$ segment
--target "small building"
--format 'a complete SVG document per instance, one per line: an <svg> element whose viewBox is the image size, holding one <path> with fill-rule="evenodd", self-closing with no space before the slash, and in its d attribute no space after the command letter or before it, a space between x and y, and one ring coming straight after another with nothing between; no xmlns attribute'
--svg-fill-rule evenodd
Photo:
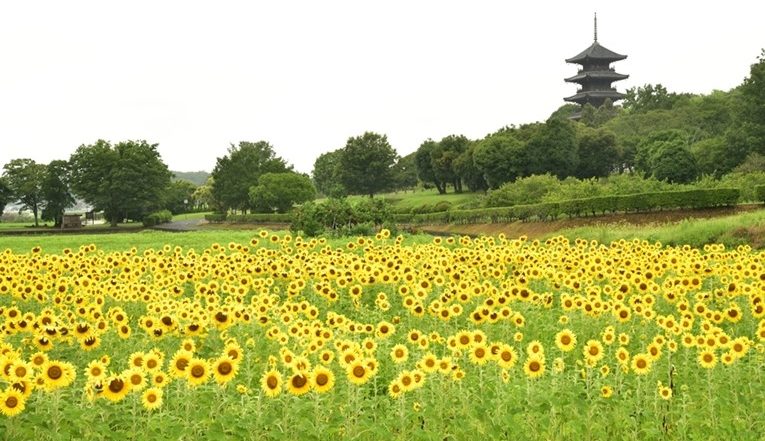
<svg viewBox="0 0 765 441"><path fill-rule="evenodd" d="M83 228L83 220L81 215L77 214L64 214L62 220L61 228L64 229Z"/></svg>
<svg viewBox="0 0 765 441"><path fill-rule="evenodd" d="M583 106L589 103L596 108L600 107L608 98L613 102L623 99L625 95L617 91L610 83L623 80L630 76L615 72L615 69L610 66L611 62L619 61L627 58L627 56L616 53L604 47L598 42L597 25L597 18L595 14L594 23L594 42L586 49L577 55L564 60L568 63L580 64L581 68L576 75L565 79L566 82L576 83L581 86L575 95L564 98L565 101L577 103Z"/></svg>

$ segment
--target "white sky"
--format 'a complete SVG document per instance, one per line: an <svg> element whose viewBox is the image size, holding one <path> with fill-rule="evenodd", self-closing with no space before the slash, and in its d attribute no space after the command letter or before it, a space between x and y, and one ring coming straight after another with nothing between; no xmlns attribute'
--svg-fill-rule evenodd
<svg viewBox="0 0 765 441"><path fill-rule="evenodd" d="M159 145L160 154L171 169L181 171L212 170L217 157L225 155L230 142L266 140L299 171L310 172L318 154L344 146L347 139L369 130L386 134L393 147L402 155L414 151L423 140L459 133L477 139L505 125L545 120L577 87L562 80L577 70L563 61L592 44L592 13L598 11L599 43L629 58L613 65L631 78L616 84L619 90L648 83L663 83L670 91L702 93L729 89L741 83L765 45L765 1L534 1L333 1L32 1L0 2L0 167L13 158L30 157L39 162L68 158L78 146L103 138L114 142L140 138Z"/></svg>

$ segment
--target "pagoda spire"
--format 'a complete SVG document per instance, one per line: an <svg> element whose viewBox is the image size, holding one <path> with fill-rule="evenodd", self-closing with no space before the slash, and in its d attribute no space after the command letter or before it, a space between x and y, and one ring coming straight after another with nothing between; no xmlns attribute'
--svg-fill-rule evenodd
<svg viewBox="0 0 765 441"><path fill-rule="evenodd" d="M597 26L597 14L595 11L594 16L594 40L596 43L598 39Z"/></svg>

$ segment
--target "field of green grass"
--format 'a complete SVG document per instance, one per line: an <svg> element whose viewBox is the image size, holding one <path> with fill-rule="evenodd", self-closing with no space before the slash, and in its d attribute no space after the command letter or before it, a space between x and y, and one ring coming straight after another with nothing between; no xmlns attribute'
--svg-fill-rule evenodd
<svg viewBox="0 0 765 441"><path fill-rule="evenodd" d="M477 198L483 196L483 193L474 193L470 192L456 193L450 191L445 194L440 194L434 189L426 189L422 190L418 189L413 191L405 191L379 194L374 197L387 199L392 205L395 212L408 212L413 208L419 207L426 204L433 205L443 201L449 202L455 207L472 201ZM349 196L347 200L354 202L365 198L368 196ZM327 199L325 198L315 200L319 203Z"/></svg>

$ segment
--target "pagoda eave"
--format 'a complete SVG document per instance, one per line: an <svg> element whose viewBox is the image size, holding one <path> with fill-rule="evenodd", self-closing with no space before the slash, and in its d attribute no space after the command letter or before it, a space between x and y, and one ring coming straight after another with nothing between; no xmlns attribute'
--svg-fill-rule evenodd
<svg viewBox="0 0 765 441"><path fill-rule="evenodd" d="M609 71L592 71L590 72L583 72L571 77L565 79L564 81L569 82L577 83L585 81L589 79L595 79L612 81L618 81L623 80L629 78L629 75L621 74Z"/></svg>
<svg viewBox="0 0 765 441"><path fill-rule="evenodd" d="M581 92L569 97L564 98L564 101L573 102L583 105L584 104L591 101L597 101L601 100L610 99L613 101L624 99L626 95L618 92L612 91L588 91L586 92Z"/></svg>

